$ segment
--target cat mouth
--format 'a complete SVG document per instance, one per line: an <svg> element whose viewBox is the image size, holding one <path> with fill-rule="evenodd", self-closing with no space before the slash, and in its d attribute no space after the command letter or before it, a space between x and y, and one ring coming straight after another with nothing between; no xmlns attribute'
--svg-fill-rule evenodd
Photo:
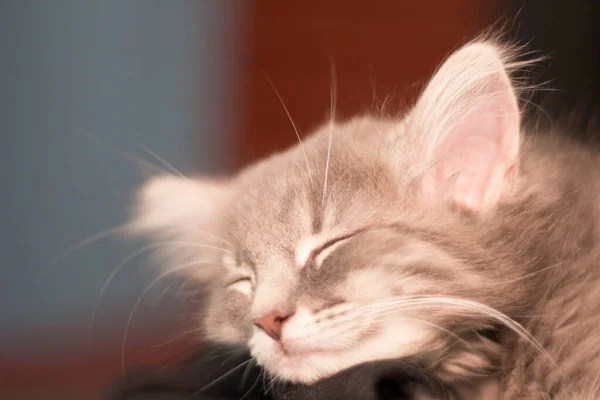
<svg viewBox="0 0 600 400"><path fill-rule="evenodd" d="M294 383L310 384L321 378L332 375L342 368L338 368L325 373L317 366L332 358L332 354L325 350L306 351L302 353L296 353L292 354L286 353L282 350L276 350L266 362L260 364L265 368L269 375L275 376L282 380Z"/></svg>
<svg viewBox="0 0 600 400"><path fill-rule="evenodd" d="M314 355L330 355L338 352L334 351L336 350L328 349L308 348L304 348L280 342L276 342L275 347L275 351L280 355L290 358L307 358Z"/></svg>
<svg viewBox="0 0 600 400"><path fill-rule="evenodd" d="M271 375L288 382L308 384L318 379L336 372L339 368L334 371L329 369L325 374L319 366L325 365L327 360L335 359L339 358L339 351L328 349L291 346L282 341L274 341L266 348L256 351L257 349L251 346L250 351L252 355L257 361L260 366L264 368Z"/></svg>

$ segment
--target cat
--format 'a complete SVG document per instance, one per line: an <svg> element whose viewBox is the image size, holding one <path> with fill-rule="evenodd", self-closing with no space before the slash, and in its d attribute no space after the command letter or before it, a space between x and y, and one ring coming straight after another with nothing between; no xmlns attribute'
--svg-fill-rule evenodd
<svg viewBox="0 0 600 400"><path fill-rule="evenodd" d="M596 150L563 139L555 127L545 132L524 125L519 101L527 87L514 74L529 63L518 60L520 49L489 37L469 42L450 55L427 84L413 107L400 116L359 115L345 122L331 120L295 146L250 165L234 176L225 178L159 176L151 179L139 190L130 232L153 239L160 247L167 274L182 274L209 291L202 325L208 340L247 346L256 362L278 381L309 384L359 364L375 360L404 359L417 364L450 389L452 399L600 399L600 158Z"/></svg>

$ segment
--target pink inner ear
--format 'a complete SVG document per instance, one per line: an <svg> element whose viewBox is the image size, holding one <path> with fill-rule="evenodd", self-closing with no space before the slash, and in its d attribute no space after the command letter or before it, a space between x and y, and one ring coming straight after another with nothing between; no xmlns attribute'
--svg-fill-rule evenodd
<svg viewBox="0 0 600 400"><path fill-rule="evenodd" d="M486 190L501 149L501 136L492 134L497 131L493 126L494 118L482 116L482 121L476 121L472 118L460 128L468 132L489 132L489 137L474 134L456 135L455 139L444 145L442 156L443 162L440 166L440 171L438 175L441 180L438 184L442 184L448 179L454 176L455 180L451 189L454 200L469 208L479 208L483 204Z"/></svg>
<svg viewBox="0 0 600 400"><path fill-rule="evenodd" d="M507 78L505 83L497 79L493 88L488 88L490 96L482 99L482 104L475 106L455 128L445 134L434 152L434 168L424 179L422 189L428 198L437 198L441 195L449 195L458 205L474 211L478 211L498 201L507 188L507 178L512 167L516 161L519 143L519 112Z"/></svg>

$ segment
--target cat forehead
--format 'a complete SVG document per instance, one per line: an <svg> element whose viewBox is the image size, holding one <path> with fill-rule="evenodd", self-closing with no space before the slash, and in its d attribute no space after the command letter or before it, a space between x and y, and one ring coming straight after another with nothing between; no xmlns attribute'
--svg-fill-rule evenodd
<svg viewBox="0 0 600 400"><path fill-rule="evenodd" d="M341 143L332 146L327 164L327 135L318 135L304 144L304 150L299 147L264 161L242 173L239 178L231 204L226 211L228 228L239 243L247 247L264 249L266 245L273 250L278 246L295 249L297 243L318 234L324 238L363 225L370 219L396 205L399 191L392 172L383 152L378 152L363 146L363 142L357 140L342 142L342 138L335 138Z"/></svg>
<svg viewBox="0 0 600 400"><path fill-rule="evenodd" d="M323 191L328 191L328 186L334 185L336 181L343 181L346 186L353 184L358 188L364 186L366 177L372 180L383 177L381 173L387 166L388 157L395 140L389 140L398 130L399 123L383 121L379 118L361 117L342 123L326 124L293 147L262 160L245 168L238 176L239 185L246 191L256 187L258 192L279 194L289 191L290 187L311 188L316 196L321 196Z"/></svg>
<svg viewBox="0 0 600 400"><path fill-rule="evenodd" d="M232 241L239 250L244 250L251 260L259 261L284 254L288 262L299 268L305 265L312 256L316 256L319 249L331 242L339 240L364 229L384 223L394 208L394 198L380 193L363 193L359 191L333 192L330 199L322 204L320 196L315 196L310 191L304 192L292 188L289 193L281 193L271 198L263 193L263 199L252 199L248 202L240 198L239 208L231 213L228 218L227 228Z"/></svg>

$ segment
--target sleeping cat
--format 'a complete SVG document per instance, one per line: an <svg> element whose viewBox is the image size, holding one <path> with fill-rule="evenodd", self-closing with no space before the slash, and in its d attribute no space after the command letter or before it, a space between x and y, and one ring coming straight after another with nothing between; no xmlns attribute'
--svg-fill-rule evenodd
<svg viewBox="0 0 600 400"><path fill-rule="evenodd" d="M257 363L279 381L311 383L358 364L374 360L404 359L415 363L452 390L453 399L591 399L600 398L600 159L595 151L575 145L551 133L522 128L518 97L524 89L512 74L524 64L516 61L516 49L485 38L468 44L454 52L437 71L414 106L399 118L363 115L342 123L331 120L296 146L258 162L227 179L155 177L141 189L131 232L148 236L160 243L168 274L184 274L209 290L209 300L202 323L208 339L247 346Z"/></svg>

